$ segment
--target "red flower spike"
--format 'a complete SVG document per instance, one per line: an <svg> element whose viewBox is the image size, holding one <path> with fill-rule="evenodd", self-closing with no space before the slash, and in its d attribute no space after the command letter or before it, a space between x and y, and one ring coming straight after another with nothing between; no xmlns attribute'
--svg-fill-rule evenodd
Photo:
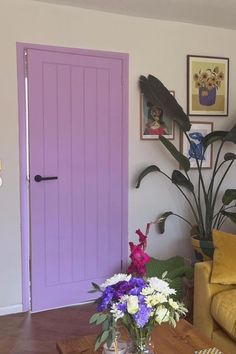
<svg viewBox="0 0 236 354"><path fill-rule="evenodd" d="M133 242L131 242L129 243L131 252L130 257L132 262L131 263L128 269L128 273L137 273L137 274L142 276L146 274L146 269L145 264L150 261L150 257L144 252L143 247L141 244L137 245L134 245Z"/></svg>
<svg viewBox="0 0 236 354"><path fill-rule="evenodd" d="M141 230L139 229L135 231L137 232L136 233L139 237L139 241L140 243L143 247L145 249L147 245L147 236L143 234Z"/></svg>

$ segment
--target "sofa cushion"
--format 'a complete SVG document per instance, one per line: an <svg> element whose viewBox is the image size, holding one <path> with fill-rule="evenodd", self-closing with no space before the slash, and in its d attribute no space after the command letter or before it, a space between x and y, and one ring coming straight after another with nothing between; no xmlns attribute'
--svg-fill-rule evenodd
<svg viewBox="0 0 236 354"><path fill-rule="evenodd" d="M232 289L230 290L223 291L221 292L216 294L213 298L211 306L211 312L212 316L217 323L227 332L230 337L236 341L236 289Z"/></svg>
<svg viewBox="0 0 236 354"><path fill-rule="evenodd" d="M235 235L217 230L213 230L213 240L215 248L213 259L213 265L211 279L211 283L230 284L236 284L236 257L235 259L236 251L236 235Z"/></svg>

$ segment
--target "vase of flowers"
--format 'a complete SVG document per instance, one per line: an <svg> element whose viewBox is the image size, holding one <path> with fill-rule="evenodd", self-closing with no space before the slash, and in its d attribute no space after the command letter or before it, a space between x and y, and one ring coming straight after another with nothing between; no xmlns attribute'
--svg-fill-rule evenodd
<svg viewBox="0 0 236 354"><path fill-rule="evenodd" d="M173 300L173 296L176 291L171 288L165 274L162 279L156 277L146 278L123 274L118 274L106 280L101 286L93 283L93 291L99 291L101 294L98 300L96 300L98 312L91 317L90 323L97 325L102 324L102 332L98 337L95 346L96 351L104 342L108 348L113 344L116 349L116 354L119 354L119 347L116 341L116 329L117 323L121 323L127 330L131 339L132 347L127 346L127 352L140 354L143 353L154 353L150 340L150 336L154 327L166 322L173 326L179 321L180 317L185 315L187 310L183 304Z"/></svg>

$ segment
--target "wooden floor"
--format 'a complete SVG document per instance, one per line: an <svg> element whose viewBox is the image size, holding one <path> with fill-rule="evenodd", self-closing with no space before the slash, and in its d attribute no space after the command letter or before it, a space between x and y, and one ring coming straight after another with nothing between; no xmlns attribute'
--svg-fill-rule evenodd
<svg viewBox="0 0 236 354"><path fill-rule="evenodd" d="M56 347L56 342L60 340L87 334L96 334L99 330L98 328L89 326L89 319L96 310L94 303L83 305L70 307L42 312L33 314L27 313L23 313L5 316L0 316L0 354L58 354ZM190 322L191 322L191 318L187 318Z"/></svg>
<svg viewBox="0 0 236 354"><path fill-rule="evenodd" d="M77 306L42 312L34 314L24 313L0 317L0 354L58 354L56 347L56 342L61 339L66 339L74 336L97 333L98 329L92 328L89 324L89 317L96 311L94 305L90 304Z"/></svg>

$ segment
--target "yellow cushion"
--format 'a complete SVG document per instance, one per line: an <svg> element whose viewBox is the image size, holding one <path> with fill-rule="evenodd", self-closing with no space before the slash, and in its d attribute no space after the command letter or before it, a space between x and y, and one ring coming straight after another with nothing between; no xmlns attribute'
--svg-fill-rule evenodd
<svg viewBox="0 0 236 354"><path fill-rule="evenodd" d="M211 279L211 283L232 284L236 284L236 235L231 234L227 233L217 230L213 230L213 241L215 249L213 259L213 265Z"/></svg>
<svg viewBox="0 0 236 354"><path fill-rule="evenodd" d="M229 335L232 339L236 340L236 289L223 291L214 296L212 301L211 308L211 312L212 316L215 320Z"/></svg>

